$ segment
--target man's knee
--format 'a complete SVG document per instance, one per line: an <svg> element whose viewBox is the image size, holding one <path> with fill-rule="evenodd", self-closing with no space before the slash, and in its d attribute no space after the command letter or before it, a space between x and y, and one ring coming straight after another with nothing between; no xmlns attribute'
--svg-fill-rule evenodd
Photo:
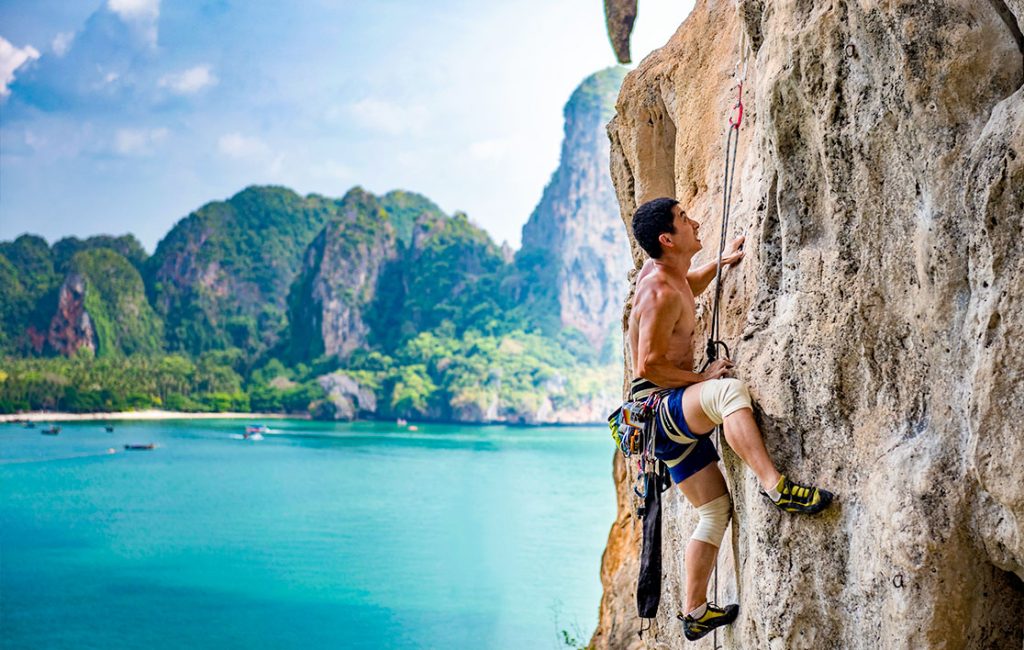
<svg viewBox="0 0 1024 650"><path fill-rule="evenodd" d="M701 406L708 418L717 425L721 424L725 418L735 412L744 408L752 408L752 401L747 386L743 381L733 378L722 378L702 382L700 397Z"/></svg>
<svg viewBox="0 0 1024 650"><path fill-rule="evenodd" d="M731 502L730 497L727 493L698 507L697 511L700 519L691 539L702 541L719 548L731 515Z"/></svg>

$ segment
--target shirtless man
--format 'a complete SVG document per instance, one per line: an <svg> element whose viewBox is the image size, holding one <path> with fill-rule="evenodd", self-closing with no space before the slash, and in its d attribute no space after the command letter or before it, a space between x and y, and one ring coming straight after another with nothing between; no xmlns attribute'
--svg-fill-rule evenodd
<svg viewBox="0 0 1024 650"><path fill-rule="evenodd" d="M720 608L707 602L707 589L715 559L732 511L726 483L716 461L720 460L710 435L716 425L722 424L727 442L754 472L765 494L778 507L792 513L814 514L829 506L833 496L825 490L792 482L777 470L766 449L753 416L749 393L742 381L732 378L733 364L728 358L714 361L703 374L694 372L695 295L702 293L716 276L716 261L691 269L691 259L702 247L698 235L699 224L687 216L675 199L659 198L640 206L632 219L635 239L650 257L639 274L629 323L628 340L636 378L631 382L631 399L641 399L659 390L663 394L657 410L655 455L669 466L669 474L698 512L700 521L685 550L686 590L686 615L682 617L686 639L697 640L716 627L731 623L738 615L738 604ZM732 241L723 254L723 265L734 265L742 259L743 236Z"/></svg>

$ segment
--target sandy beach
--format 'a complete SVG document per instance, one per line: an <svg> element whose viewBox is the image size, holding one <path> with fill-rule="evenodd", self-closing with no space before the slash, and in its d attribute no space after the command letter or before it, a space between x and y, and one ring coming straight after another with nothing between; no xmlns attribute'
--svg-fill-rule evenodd
<svg viewBox="0 0 1024 650"><path fill-rule="evenodd" d="M41 412L32 412L13 414L0 414L0 423L4 423L24 421L45 422L137 420L179 420L218 419L247 419L256 421L266 419L300 418L303 416L274 413L256 413L234 412L202 413L179 412L153 409L136 411L89 413Z"/></svg>

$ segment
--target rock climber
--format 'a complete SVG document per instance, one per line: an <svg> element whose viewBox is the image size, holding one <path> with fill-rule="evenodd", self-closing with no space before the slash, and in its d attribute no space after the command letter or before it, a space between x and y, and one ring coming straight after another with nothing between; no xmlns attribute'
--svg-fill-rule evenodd
<svg viewBox="0 0 1024 650"><path fill-rule="evenodd" d="M699 522L685 550L686 592L684 635L689 640L697 640L717 627L733 622L739 613L736 603L722 608L707 602L707 590L715 559L732 511L727 485L717 463L719 456L710 437L715 425L723 425L725 439L756 475L764 493L778 508L791 513L814 514L830 506L833 496L823 489L794 482L777 471L753 417L750 394L742 381L732 377L734 364L727 358L713 361L703 373L694 372L695 297L705 290L716 275L716 261L691 269L692 258L701 248L698 223L687 216L676 199L658 198L638 207L632 221L634 238L650 257L637 277L636 290L628 326L628 343L636 378L631 381L630 400L641 399L656 391L663 392L655 416L656 439L655 455L667 465L671 477L698 512ZM731 241L722 255L722 266L737 264L743 257L743 236Z"/></svg>

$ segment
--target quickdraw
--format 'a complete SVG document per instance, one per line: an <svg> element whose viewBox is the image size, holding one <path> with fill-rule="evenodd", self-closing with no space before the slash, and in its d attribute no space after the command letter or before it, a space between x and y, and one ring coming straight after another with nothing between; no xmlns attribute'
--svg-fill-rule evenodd
<svg viewBox="0 0 1024 650"><path fill-rule="evenodd" d="M656 413L664 392L656 391L643 398L625 402L609 416L608 421L613 440L625 459L636 459L637 475L636 483L633 488L633 493L642 503L651 487L664 491L664 473L661 462L655 457L655 423ZM644 514L643 505L637 507L637 515L642 518Z"/></svg>

